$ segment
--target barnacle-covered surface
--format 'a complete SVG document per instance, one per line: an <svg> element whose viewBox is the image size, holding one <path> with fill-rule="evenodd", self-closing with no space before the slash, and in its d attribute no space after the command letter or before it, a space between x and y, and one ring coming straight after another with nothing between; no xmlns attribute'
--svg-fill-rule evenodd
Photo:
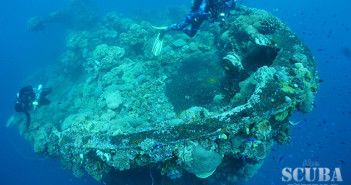
<svg viewBox="0 0 351 185"><path fill-rule="evenodd" d="M38 111L32 112L32 123L27 131L24 115L16 115L14 119L23 135L32 142L37 153L59 158L65 168L72 169L74 174L79 177L86 171L98 180L111 171L131 170L145 166L160 166L162 174L172 178L179 178L185 173L192 173L194 178L208 178L204 181L210 184L214 182L224 184L248 179L257 172L274 144L286 144L290 141L289 132L290 126L288 121L291 114L298 110L306 113L311 111L315 94L318 89L318 79L314 60L309 51L290 29L266 11L239 6L227 21L225 27L210 27L204 24L195 38L189 38L181 33L166 34L162 54L156 57L151 54L152 43L157 33L148 22L129 19L114 13L108 13L93 29L82 31L71 31L66 38L66 50L59 63L45 71L47 82L43 85L53 88L53 92L47 97L53 102L48 106L42 106ZM34 75L25 82L31 84L37 82L41 75Z"/></svg>

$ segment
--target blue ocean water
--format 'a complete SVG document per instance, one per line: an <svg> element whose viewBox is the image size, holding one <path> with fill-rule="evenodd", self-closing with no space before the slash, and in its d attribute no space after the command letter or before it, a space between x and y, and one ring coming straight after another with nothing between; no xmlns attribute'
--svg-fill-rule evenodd
<svg viewBox="0 0 351 185"><path fill-rule="evenodd" d="M284 184L282 180L281 167L285 166L293 168L301 167L304 160L310 160L318 163L323 167L332 169L340 167L344 182L339 184L351 184L350 173L351 139L350 135L351 127L351 59L350 12L351 2L344 0L327 1L305 0L269 0L265 1L253 0L238 1L249 6L265 9L282 19L299 37L310 49L317 62L317 68L322 82L315 101L316 106L312 113L304 115L298 113L291 118L294 122L302 121L298 125L293 127L291 144L287 146L276 146L258 173L251 180L240 184ZM65 6L69 0L52 1L35 0L31 1L17 0L2 0L0 4L0 41L1 45L0 66L1 107L0 116L0 185L25 184L41 185L76 184L102 184L87 175L80 179L74 177L71 171L62 169L60 162L55 159L46 159L34 153L32 146L20 136L17 127L5 128L6 121L14 112L15 95L20 88L24 79L39 68L43 68L57 61L64 48L64 41L66 28L60 25L51 25L43 32L34 33L26 31L26 23L29 18L36 15L46 15ZM136 9L158 10L167 6L190 5L190 0L183 0L173 1L169 0L129 1L96 0L95 2L99 8L101 14L110 11L115 11L131 16ZM147 174L142 176L144 184L152 184L151 178ZM160 184L162 180L155 177L155 184ZM278 164L281 158L281 165ZM288 155L292 157L282 157Z"/></svg>

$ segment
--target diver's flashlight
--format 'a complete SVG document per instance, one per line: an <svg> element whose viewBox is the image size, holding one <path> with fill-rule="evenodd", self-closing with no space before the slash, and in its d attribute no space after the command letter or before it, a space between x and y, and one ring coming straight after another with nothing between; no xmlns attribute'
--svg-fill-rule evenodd
<svg viewBox="0 0 351 185"><path fill-rule="evenodd" d="M225 13L220 13L219 16L220 21L225 22Z"/></svg>

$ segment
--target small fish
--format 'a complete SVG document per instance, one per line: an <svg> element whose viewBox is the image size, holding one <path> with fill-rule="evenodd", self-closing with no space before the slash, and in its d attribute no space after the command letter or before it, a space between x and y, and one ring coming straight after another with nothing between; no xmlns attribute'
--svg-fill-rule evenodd
<svg viewBox="0 0 351 185"><path fill-rule="evenodd" d="M200 114L201 119L204 119L205 117L205 112L202 110L201 109Z"/></svg>
<svg viewBox="0 0 351 185"><path fill-rule="evenodd" d="M296 97L297 100L301 100L302 102L303 98L299 97Z"/></svg>
<svg viewBox="0 0 351 185"><path fill-rule="evenodd" d="M271 111L270 112L270 116L274 111L273 107Z"/></svg>
<svg viewBox="0 0 351 185"><path fill-rule="evenodd" d="M345 142L341 141L340 144L347 144Z"/></svg>
<svg viewBox="0 0 351 185"><path fill-rule="evenodd" d="M289 157L290 157L291 159L292 155L288 154L281 156L279 160L279 166L281 166L281 163L284 158Z"/></svg>
<svg viewBox="0 0 351 185"><path fill-rule="evenodd" d="M249 141L256 141L258 139L252 138L247 138L244 140Z"/></svg>
<svg viewBox="0 0 351 185"><path fill-rule="evenodd" d="M158 149L163 147L163 144L161 143L157 143L153 145L153 149Z"/></svg>
<svg viewBox="0 0 351 185"><path fill-rule="evenodd" d="M293 126L298 125L300 122L301 124L301 121L295 122L289 120L289 124Z"/></svg>
<svg viewBox="0 0 351 185"><path fill-rule="evenodd" d="M344 164L346 163L342 160L339 161L343 164Z"/></svg>
<svg viewBox="0 0 351 185"><path fill-rule="evenodd" d="M344 49L343 47L343 52L344 56L349 57L350 59L351 55L351 50L349 48L345 47Z"/></svg>
<svg viewBox="0 0 351 185"><path fill-rule="evenodd" d="M243 166L243 170L245 170L246 162L245 156L246 155L242 154L243 163L244 165Z"/></svg>

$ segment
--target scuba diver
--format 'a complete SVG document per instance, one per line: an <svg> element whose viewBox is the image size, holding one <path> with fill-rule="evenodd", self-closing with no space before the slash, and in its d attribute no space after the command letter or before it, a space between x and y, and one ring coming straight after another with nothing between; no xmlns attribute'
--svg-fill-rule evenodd
<svg viewBox="0 0 351 185"><path fill-rule="evenodd" d="M25 113L27 120L27 128L28 130L30 124L31 118L29 112L29 111L33 110L37 110L40 106L50 104L50 100L46 99L45 95L46 96L52 92L52 88L43 88L42 84L40 84L37 89L36 89L31 86L27 86L22 88L17 94L17 101L15 105L15 108L16 112L21 112Z"/></svg>
<svg viewBox="0 0 351 185"><path fill-rule="evenodd" d="M225 21L225 19L229 14L230 10L234 9L236 4L236 0L194 0L194 4L191 8L191 11L185 18L182 22L166 27L153 27L157 29L161 29L161 31L158 35L155 41L153 46L152 51L155 56L159 55L162 49L163 43L163 38L166 32L173 30L181 30L190 37L194 37L201 25L204 20L210 20L212 25L216 21L220 21L220 27L222 27ZM189 29L185 27L191 24L191 28Z"/></svg>

